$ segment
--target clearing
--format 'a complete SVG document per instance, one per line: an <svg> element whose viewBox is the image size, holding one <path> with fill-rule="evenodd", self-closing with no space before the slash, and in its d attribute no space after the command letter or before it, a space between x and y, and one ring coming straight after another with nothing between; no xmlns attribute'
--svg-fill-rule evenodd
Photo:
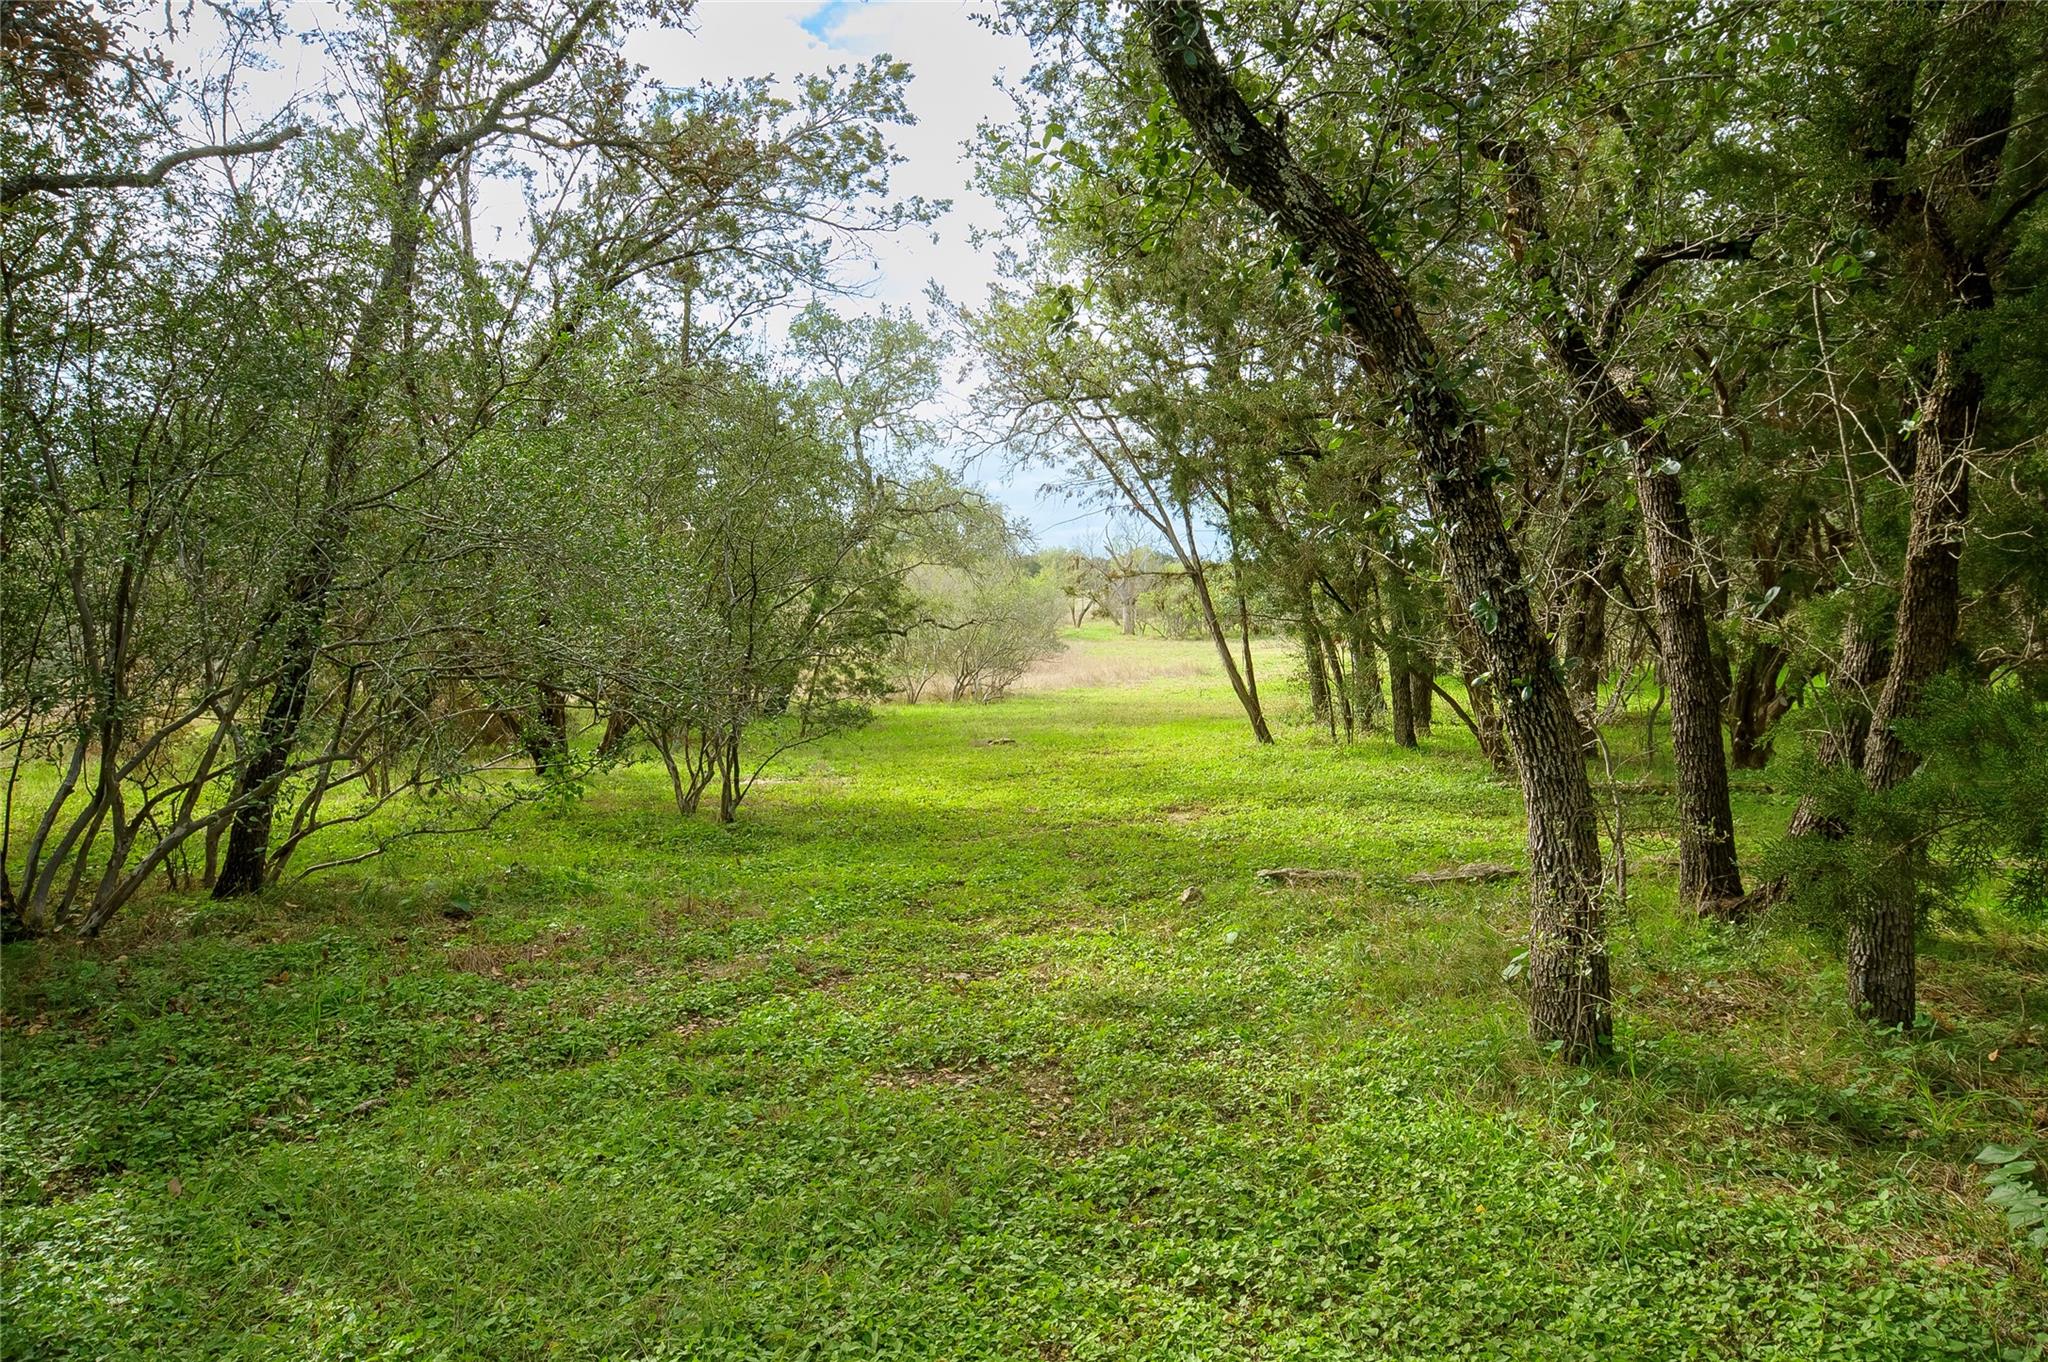
<svg viewBox="0 0 2048 1362"><path fill-rule="evenodd" d="M1095 628L1029 692L997 705L900 705L777 774L730 828L676 818L654 765L603 777L575 809L525 808L481 838L426 845L244 905L159 895L89 945L7 948L4 1352L8 1357L1101 1358L2040 1356L2048 1307L2040 1269L1985 1200L1974 1153L2048 1127L2048 945L1996 919L1923 955L1930 1034L1902 1039L1851 1024L1832 955L1790 926L1737 930L1697 924L1671 909L1669 816L1659 798L1634 800L1635 884L1615 939L1619 1056L1598 1072L1558 1065L1529 1045L1509 966L1524 930L1521 882L1410 885L1412 873L1523 857L1518 801L1446 722L1420 752L1318 743L1297 720L1277 749L1257 750L1203 650ZM1751 786L1737 796L1747 848L1784 820L1786 798ZM1268 888L1253 871L1276 866L1354 870L1356 878Z"/></svg>

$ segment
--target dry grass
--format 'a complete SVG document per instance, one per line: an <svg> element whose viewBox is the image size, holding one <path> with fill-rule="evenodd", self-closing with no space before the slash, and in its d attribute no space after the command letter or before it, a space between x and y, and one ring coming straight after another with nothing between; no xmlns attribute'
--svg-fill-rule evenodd
<svg viewBox="0 0 2048 1362"><path fill-rule="evenodd" d="M1063 634L1064 651L1038 663L1010 688L1014 694L1103 687L1130 687L1156 681L1220 678L1223 671L1212 644L1206 639L1168 639L1145 635L1123 636L1111 626L1096 622ZM1279 663L1286 649L1282 641L1258 638L1253 645L1254 664L1264 670Z"/></svg>

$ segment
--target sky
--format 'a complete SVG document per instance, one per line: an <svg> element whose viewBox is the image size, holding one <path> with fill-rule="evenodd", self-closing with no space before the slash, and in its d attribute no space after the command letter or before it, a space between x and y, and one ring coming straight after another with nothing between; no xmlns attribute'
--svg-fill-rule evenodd
<svg viewBox="0 0 2048 1362"><path fill-rule="evenodd" d="M752 74L789 80L884 54L908 63L913 75L905 97L916 123L889 130L902 162L892 171L892 191L952 203L936 224L872 241L873 260L846 272L856 292L829 300L842 313L909 306L924 314L927 283L936 282L955 302L979 303L997 277L991 259L972 244L973 229L1000 226L995 206L973 188L965 144L981 121L1013 119L1015 109L997 81L1024 75L1032 57L1024 39L997 34L976 20L988 2L963 4L940 0L834 0L806 3L700 0L687 29L642 28L629 36L626 53L658 82L677 86ZM988 492L1044 546L1100 547L1108 524L1103 513L1075 504L1048 487L1048 470L1020 464L1008 452L945 448L932 453ZM320 47L310 43L273 54L272 69L258 74L240 113L251 124L289 98L332 82ZM299 0L285 9L288 28L307 34L338 23L335 0ZM971 409L973 384L957 358L946 366L945 413L958 417ZM203 48L208 34L195 31L190 41Z"/></svg>
<svg viewBox="0 0 2048 1362"><path fill-rule="evenodd" d="M927 282L937 282L955 302L979 303L997 278L991 258L971 243L972 230L1001 226L995 207L975 190L964 144L981 122L1014 119L1012 101L998 86L999 77L1022 77L1032 60L1028 44L1020 37L999 35L975 20L988 6L935 0L828 0L828 4L724 2L698 4L691 32L642 30L628 45L628 54L660 81L678 83L743 74L789 77L886 54L911 66L907 103L917 123L892 130L892 140L903 161L891 174L894 192L950 201L952 206L933 229L910 230L875 243L873 264L859 280L861 297L832 300L842 312L908 306L923 314ZM1107 523L1102 513L1071 502L1047 487L1048 471L1018 464L1004 451L973 456L965 472L1029 527L1039 545L1100 548ZM948 364L947 409L958 415L972 405L972 382L958 379L959 361ZM968 452L947 450L943 461L953 463Z"/></svg>

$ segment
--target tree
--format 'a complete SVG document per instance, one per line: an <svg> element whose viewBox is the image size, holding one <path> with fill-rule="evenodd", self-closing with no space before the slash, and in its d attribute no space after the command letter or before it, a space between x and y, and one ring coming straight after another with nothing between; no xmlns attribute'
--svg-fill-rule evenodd
<svg viewBox="0 0 2048 1362"><path fill-rule="evenodd" d="M618 104L578 108L565 91L577 73L619 92L617 55L600 43L613 16L610 4L588 1L556 17L443 8L393 19L381 31L350 36L349 43L372 69L394 61L417 73L405 85L391 169L362 168L385 211L375 285L367 294L313 425L321 432L319 505L263 629L282 658L262 714L244 739L236 796L241 802L214 892L222 897L253 891L266 880L273 790L297 743L341 565L362 512L432 469L400 465L380 487L366 478L365 443L384 400L404 392L409 357L391 346L413 334L402 327L427 230L428 184L449 167L507 141L562 158L600 149L612 163L585 205L584 219L534 231L544 254L557 248L582 265L581 277L556 277L548 338L528 354L527 383L562 353L553 340L573 336L593 301L661 271L679 271L689 301L704 265L725 253L770 264L766 277L780 281L823 269L831 255L817 228L844 234L894 225L924 211L914 201L867 217L852 206L881 191L889 153L879 140L820 137L823 129L900 119L902 69L880 62L841 81L812 81L797 104L771 96L760 83L694 96L661 96L637 128ZM507 386L493 381L473 401L472 430L488 427ZM838 220L817 210L831 194L852 210ZM759 305L743 287L741 310ZM534 271L526 271L513 287L523 292ZM734 122L735 105L754 117Z"/></svg>
<svg viewBox="0 0 2048 1362"><path fill-rule="evenodd" d="M649 88L618 55L616 13L599 3L363 9L327 34L334 57L379 96L275 143L184 156L180 100L232 101L241 69L190 90L149 60L117 64L131 98L103 98L92 83L106 59L87 52L55 135L24 103L0 107L0 132L27 175L1 219L8 461L0 520L0 695L9 818L0 839L0 914L29 931L96 930L153 875L233 894L329 864L300 849L404 801L353 860L406 833L466 828L582 769L571 740L577 699L602 703L709 639L727 675L670 674L717 700L727 815L746 791L740 733L814 734L858 710L897 594L886 541L929 511L871 468L858 477L816 395L761 387L769 356L734 358L733 331L797 287L834 288L833 266L865 234L929 216L919 200L883 201L906 69L886 60L809 79L787 98L761 79L681 91ZM677 610L702 584L617 536L654 523L625 447L655 435L692 384L748 391L691 438L755 448L810 482L804 496L771 486L742 518L804 561L748 575L815 594L741 616ZM472 218L481 182L528 185L520 256L487 255ZM741 667L726 646L735 623L776 644ZM523 747L541 770L537 784L507 779L503 761ZM747 471L728 465L722 492L744 503ZM680 364L643 362L667 346Z"/></svg>
<svg viewBox="0 0 2048 1362"><path fill-rule="evenodd" d="M1533 285L1540 332L1554 357L1604 428L1628 448L1648 557L1664 682L1670 695L1680 811L1680 894L1685 901L1709 910L1742 898L1721 729L1721 676L1713 656L1699 554L1678 476L1682 461L1645 389L1618 376L1592 332L1565 298L1557 275L1544 197L1528 148L1518 141L1504 141L1489 148L1505 172L1509 247ZM1659 270L1682 260L1727 259L1747 253L1754 232L1720 238L1678 241L1640 256L1608 307L1608 330Z"/></svg>
<svg viewBox="0 0 2048 1362"><path fill-rule="evenodd" d="M1038 289L1027 299L999 300L969 325L990 374L990 393L1009 416L1012 436L1068 463L1070 486L1124 512L1168 549L1179 566L1227 677L1259 744L1274 741L1260 702L1251 651L1249 613L1240 596L1236 649L1219 604L1216 575L1196 517L1214 507L1212 524L1235 561L1237 549L1229 507L1232 486L1227 476L1203 477L1201 439L1176 420L1172 405L1153 401L1146 377L1156 366L1176 363L1136 343L1134 318L1095 334L1084 329L1071 297L1055 289ZM1126 634L1135 631L1134 575L1122 566L1111 587Z"/></svg>
<svg viewBox="0 0 2048 1362"><path fill-rule="evenodd" d="M1492 485L1482 423L1461 395L1418 315L1411 290L1360 225L1295 158L1285 142L1256 117L1215 56L1199 7L1181 0L1148 0L1141 12L1160 77L1215 171L1273 217L1332 293L1347 331L1397 394L1426 480L1433 512L1445 530L1449 564L1458 593L1479 620L1491 671L1508 693L1507 716L1528 809L1535 910L1528 964L1534 1033L1576 1057L1605 1049L1611 1026L1598 849L1590 787L1578 753L1577 724L1546 638L1539 631Z"/></svg>
<svg viewBox="0 0 2048 1362"><path fill-rule="evenodd" d="M1833 149L1860 172L1859 210L1896 295L1917 305L1910 316L1922 354L1929 354L1913 416L1909 509L1888 666L1871 709L1861 756L1862 777L1873 794L1885 795L1906 779L1922 759L1906 742L1906 727L1932 680L1951 665L1959 635L1971 465L1983 447L1990 377L1981 336L2012 280L2013 230L2028 219L2048 185L2027 155L2011 156L2023 100L2038 100L2039 15L1987 6L1942 25L1921 14L1868 16L1849 49L1860 100L1820 126L1838 139ZM1918 908L1912 895L1900 891L1862 903L1847 921L1850 1005L1861 1014L1892 1025L1915 1017Z"/></svg>
<svg viewBox="0 0 2048 1362"><path fill-rule="evenodd" d="M905 312L841 318L815 301L790 323L791 347L822 409L829 413L858 464L886 469L932 438L931 423L918 414L937 397L945 343Z"/></svg>

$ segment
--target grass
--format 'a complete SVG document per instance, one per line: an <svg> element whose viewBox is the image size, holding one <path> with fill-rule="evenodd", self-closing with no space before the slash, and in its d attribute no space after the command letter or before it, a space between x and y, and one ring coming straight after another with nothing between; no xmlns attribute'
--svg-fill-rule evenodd
<svg viewBox="0 0 2048 1362"><path fill-rule="evenodd" d="M6 948L3 1290L0 1347L7 1357L687 1358L1999 1358L2048 1354L2043 1266L1985 1202L1973 1154L2048 1129L2048 942L2002 920L1928 945L1925 1034L1877 1034L1849 1021L1829 948L1788 925L1735 931L1696 923L1672 908L1668 813L1647 799L1631 815L1640 866L1614 936L1621 1043L1611 1066L1575 1070L1534 1049L1503 966L1521 946L1518 885L1412 887L1408 873L1469 860L1521 861L1520 802L1445 724L1422 752L1319 743L1298 720L1277 749L1253 748L1222 680L1183 646L1084 629L1086 687L1034 690L997 705L892 707L753 794L736 828L677 819L653 767L606 776L577 805L520 809L495 829L229 907L166 893L137 906L101 943ZM1356 886L1264 890L1251 872L1279 863L1358 869ZM1748 778L1738 814L1750 841L1785 818L1785 801Z"/></svg>

